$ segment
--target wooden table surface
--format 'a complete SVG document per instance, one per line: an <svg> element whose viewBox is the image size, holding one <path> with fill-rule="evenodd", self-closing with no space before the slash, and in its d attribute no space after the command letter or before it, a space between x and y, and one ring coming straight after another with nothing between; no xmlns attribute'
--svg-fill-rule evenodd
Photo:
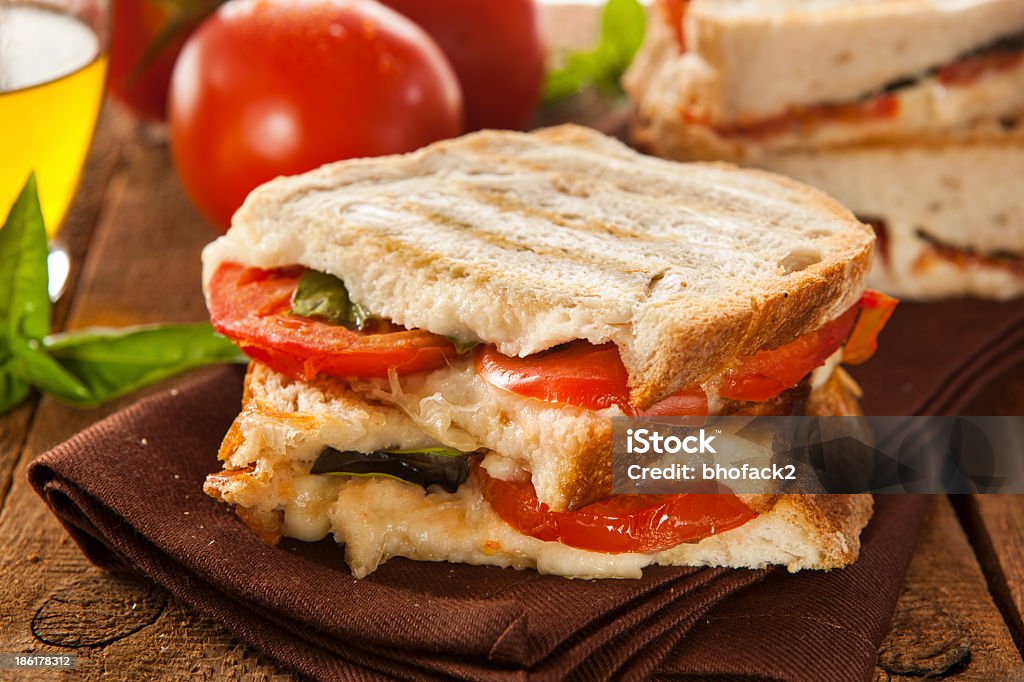
<svg viewBox="0 0 1024 682"><path fill-rule="evenodd" d="M110 675L118 678L292 680L294 675L240 642L215 623L195 614L143 579L116 578L90 566L26 481L25 466L53 445L139 397L137 393L98 410L76 410L48 398L29 400L0 421L0 652L75 653L78 657L77 675L91 680ZM206 319L200 288L200 248L214 236L183 195L164 145L147 140L122 112L107 104L77 198L62 234L73 256L72 289L55 307L55 328ZM1024 497L994 496L953 499L935 496L912 563L893 628L880 653L875 679L900 680L942 672L954 661L950 679L1024 679L1020 648L1024 642ZM1022 365L987 388L972 404L972 414L1024 414L1024 369ZM53 673L36 672L23 676L50 679Z"/></svg>

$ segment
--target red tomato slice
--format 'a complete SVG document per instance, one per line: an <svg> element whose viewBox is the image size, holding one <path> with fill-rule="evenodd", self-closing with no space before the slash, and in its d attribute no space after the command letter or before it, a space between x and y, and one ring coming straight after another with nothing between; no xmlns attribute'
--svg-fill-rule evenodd
<svg viewBox="0 0 1024 682"><path fill-rule="evenodd" d="M401 374L439 368L458 355L454 347L446 338L421 330L408 330L374 333L356 332L345 327L289 314L291 298L302 272L301 268L265 270L225 262L216 270L209 284L209 308L214 328L234 342L247 355L294 379L309 380L321 374L339 377L387 377L390 368Z"/></svg>
<svg viewBox="0 0 1024 682"><path fill-rule="evenodd" d="M581 549L606 553L638 552L644 553L661 551L688 542L694 542L739 526L756 517L756 513L733 494L629 495L618 495L571 512L552 512L546 505L539 502L532 484L528 481L515 482L493 478L477 464L476 472L484 498L503 520L521 533L541 540L558 542Z"/></svg>
<svg viewBox="0 0 1024 682"><path fill-rule="evenodd" d="M939 82L946 86L962 86L969 85L985 75L1015 68L1024 58L1024 51L997 51L968 58L942 68L937 75Z"/></svg>
<svg viewBox="0 0 1024 682"><path fill-rule="evenodd" d="M810 372L817 367L844 344L855 324L858 310L855 306L838 318L788 344L743 358L734 366L725 372L719 384L719 394L727 399L754 401L771 400L783 391L793 387Z"/></svg>
<svg viewBox="0 0 1024 682"><path fill-rule="evenodd" d="M483 347L476 355L476 366L478 374L491 384L514 393L547 401L570 404L593 410L600 410L616 405L627 414L670 415L686 416L707 414L707 397L699 387L686 389L639 413L629 402L628 377L617 348L613 343L594 345L581 339L563 346L523 358L504 356L492 346Z"/></svg>
<svg viewBox="0 0 1024 682"><path fill-rule="evenodd" d="M707 396L700 387L687 388L645 410L636 410L629 402L628 377L616 347L611 343L596 346L581 340L525 358L503 356L492 345L479 349L476 358L477 373L492 385L524 396L597 410L616 405L628 415L663 416L694 416L707 414ZM718 387L720 395L726 399L749 401L766 401L791 388L840 348L844 347L844 362L858 364L868 359L877 347L877 337L896 304L897 300L875 291L867 291L858 303L838 318L788 344L743 358L725 373Z"/></svg>
<svg viewBox="0 0 1024 682"><path fill-rule="evenodd" d="M856 323L843 349L843 362L847 364L860 364L871 358L877 349L877 338L898 303L897 299L876 291L868 290L863 295L858 305L860 310Z"/></svg>
<svg viewBox="0 0 1024 682"><path fill-rule="evenodd" d="M792 108L783 113L765 119L718 128L717 133L727 136L744 136L761 139L796 130L808 130L827 124L857 124L867 121L895 118L900 113L900 99L895 95L884 93L866 100L854 102L826 104ZM688 122L707 125L708 122L684 112L684 117Z"/></svg>

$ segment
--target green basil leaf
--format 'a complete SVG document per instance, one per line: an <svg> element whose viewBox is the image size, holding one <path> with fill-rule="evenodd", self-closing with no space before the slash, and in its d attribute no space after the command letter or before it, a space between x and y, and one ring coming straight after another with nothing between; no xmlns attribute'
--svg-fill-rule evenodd
<svg viewBox="0 0 1024 682"><path fill-rule="evenodd" d="M336 325L347 325L353 322L353 307L343 281L332 275L312 270L306 270L300 278L291 302L291 313L304 317L317 317Z"/></svg>
<svg viewBox="0 0 1024 682"><path fill-rule="evenodd" d="M589 53L576 53L566 56L563 67L548 72L545 77L543 96L544 103L549 104L560 101L569 97L584 89L587 85L595 80L594 74L598 69L597 60Z"/></svg>
<svg viewBox="0 0 1024 682"><path fill-rule="evenodd" d="M624 71L629 65L643 42L646 24L646 15L643 6L636 0L608 0L602 13L601 28L601 47L614 56L617 64Z"/></svg>
<svg viewBox="0 0 1024 682"><path fill-rule="evenodd" d="M33 386L41 391L70 402L90 402L91 394L88 388L76 377L58 363L44 348L42 342L34 339L16 339L10 344L15 362L14 366L19 368L20 375Z"/></svg>
<svg viewBox="0 0 1024 682"><path fill-rule="evenodd" d="M620 80L643 41L646 24L645 10L638 0L608 0L602 12L599 44L593 50L574 53L567 56L562 67L551 71L546 75L543 97L544 102L549 104L570 96L590 86L595 86L610 94L621 95Z"/></svg>
<svg viewBox="0 0 1024 682"><path fill-rule="evenodd" d="M378 318L360 304L352 301L342 280L332 275L312 270L306 270L301 277L292 298L290 313L304 317L319 318L331 324L353 327L359 330L364 329L369 322Z"/></svg>
<svg viewBox="0 0 1024 682"><path fill-rule="evenodd" d="M379 319L359 303L351 302L351 323L359 330L363 330L371 320Z"/></svg>
<svg viewBox="0 0 1024 682"><path fill-rule="evenodd" d="M9 340L18 337L41 339L49 332L50 316L50 303L47 287L47 237L38 198L35 175L31 173L9 212L0 233L0 320L3 335Z"/></svg>
<svg viewBox="0 0 1024 682"><path fill-rule="evenodd" d="M32 387L76 405L92 406L194 367L212 363L245 361L244 355L226 339L214 333L209 324L140 327L124 330L87 330L49 337L50 302L47 290L47 241L34 175L30 176L0 230L0 414L9 410L25 399Z"/></svg>
<svg viewBox="0 0 1024 682"><path fill-rule="evenodd" d="M318 474L353 476L384 476L419 485L426 489L431 485L436 485L453 494L469 475L469 458L479 453L473 452L463 452L449 448L438 447L434 448L385 450L368 453L353 451L342 451L329 447L324 449L312 467L311 473Z"/></svg>
<svg viewBox="0 0 1024 682"><path fill-rule="evenodd" d="M8 357L6 361L0 364L0 415L12 410L26 398L30 391L30 385L21 375L21 371L16 371L14 358Z"/></svg>
<svg viewBox="0 0 1024 682"><path fill-rule="evenodd" d="M246 362L247 358L226 338L217 334L208 323L144 326L124 329L89 329L52 336L46 339L46 348L60 365L80 380L89 393L83 398L61 395L66 400L83 405L93 405L109 400L191 369L210 364Z"/></svg>

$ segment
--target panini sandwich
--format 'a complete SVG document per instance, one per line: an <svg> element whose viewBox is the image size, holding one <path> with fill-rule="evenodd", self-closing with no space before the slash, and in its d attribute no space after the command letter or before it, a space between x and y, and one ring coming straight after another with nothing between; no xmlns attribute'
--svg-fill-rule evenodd
<svg viewBox="0 0 1024 682"><path fill-rule="evenodd" d="M928 299L968 295L1002 299L1024 294L1024 196L1016 185L1024 172L1024 6L1020 0L867 0L837 1L658 0L644 44L624 82L636 109L633 132L636 145L652 153L675 160L726 160L776 171L823 189L876 228L880 252L868 282L897 295Z"/></svg>
<svg viewBox="0 0 1024 682"><path fill-rule="evenodd" d="M533 133L482 132L400 156L340 162L301 176L276 179L253 192L235 216L230 231L204 250L204 286L213 324L251 356L243 407L220 449L224 469L208 477L206 492L235 506L240 518L270 542L284 536L313 541L333 534L356 576L365 576L390 557L529 568L570 577L638 577L645 565L787 566L791 569L840 567L857 558L860 531L871 516L871 496L612 495L611 423L618 415L795 414L858 414L857 389L839 364L866 360L895 301L863 289L875 235L825 195L782 177L712 164L681 164L645 157L592 130L566 125Z"/></svg>

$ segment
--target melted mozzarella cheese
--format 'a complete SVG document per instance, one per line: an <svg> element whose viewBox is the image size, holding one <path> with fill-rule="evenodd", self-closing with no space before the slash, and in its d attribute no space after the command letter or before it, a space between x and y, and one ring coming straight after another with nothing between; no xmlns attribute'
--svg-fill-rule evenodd
<svg viewBox="0 0 1024 682"><path fill-rule="evenodd" d="M289 488L301 494L277 499L269 488L259 504L283 509L283 535L314 542L331 534L338 543L344 543L346 560L354 576L363 578L392 556L424 561L443 561L524 569L573 578L640 578L644 567L657 564L674 565L753 567L781 564L794 571L821 563L822 543L811 536L807 522L788 513L766 513L733 530L660 552L611 554L577 549L557 542L543 541L520 533L501 519L486 503L472 477L453 494L434 489L425 494L421 487L387 478L339 478L298 474ZM280 489L280 479L272 485Z"/></svg>

